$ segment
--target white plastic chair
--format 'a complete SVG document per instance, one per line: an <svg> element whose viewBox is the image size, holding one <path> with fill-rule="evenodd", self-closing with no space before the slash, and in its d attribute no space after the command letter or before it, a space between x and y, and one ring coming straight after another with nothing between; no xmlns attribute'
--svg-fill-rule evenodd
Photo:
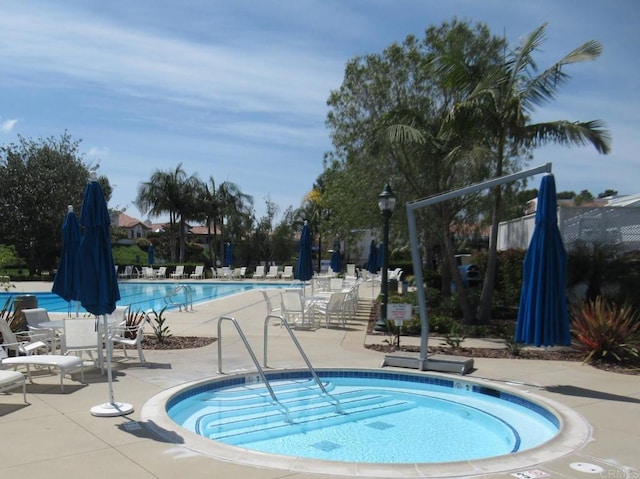
<svg viewBox="0 0 640 479"><path fill-rule="evenodd" d="M190 276L191 279L203 279L204 277L204 266L202 265L197 265L195 268L194 272Z"/></svg>
<svg viewBox="0 0 640 479"><path fill-rule="evenodd" d="M16 354L16 356L23 355L29 355L40 350L49 351L49 345L47 342L48 334L38 334L31 331L13 332L6 320L0 317L0 333L3 339L3 345L8 349L13 350Z"/></svg>
<svg viewBox="0 0 640 479"><path fill-rule="evenodd" d="M82 358L83 353L87 353L94 364L99 360L102 350L102 343L95 319L83 318L77 319L64 319L64 334L62 344L62 350L64 355L68 355L75 352L78 357ZM94 360L93 351L97 356Z"/></svg>
<svg viewBox="0 0 640 479"><path fill-rule="evenodd" d="M298 327L304 327L309 328L313 326L313 315L311 309L307 307L300 291L289 290L281 292L281 307L284 319L291 325Z"/></svg>
<svg viewBox="0 0 640 479"><path fill-rule="evenodd" d="M281 277L283 278L281 279L293 279L294 277L293 266L289 265L287 265L288 266L285 266Z"/></svg>
<svg viewBox="0 0 640 479"><path fill-rule="evenodd" d="M142 348L144 328L149 319L146 313L137 325L127 325L127 324L115 326L111 331L110 339L114 345L121 344L124 352L124 356L128 358L127 351L127 346L136 346L141 365L145 363L145 359Z"/></svg>
<svg viewBox="0 0 640 479"><path fill-rule="evenodd" d="M173 279L182 279L185 277L184 270L184 265L179 265L175 267L175 271L169 276Z"/></svg>
<svg viewBox="0 0 640 479"><path fill-rule="evenodd" d="M276 265L272 265L274 266L270 266L268 273L266 275L266 279L277 279L278 275L278 266Z"/></svg>
<svg viewBox="0 0 640 479"><path fill-rule="evenodd" d="M55 329L45 327L41 327L41 323L51 321L47 311L45 308L31 308L22 310L26 320L29 330L34 333L35 336L48 343L50 351L55 351L60 344L60 339L55 330Z"/></svg>
<svg viewBox="0 0 640 479"><path fill-rule="evenodd" d="M258 265L253 275L253 279L265 279L265 267L262 265Z"/></svg>
<svg viewBox="0 0 640 479"><path fill-rule="evenodd" d="M328 302L324 303L316 303L314 306L315 312L323 316L325 321L325 327L328 328L332 319L339 321L342 325L342 327L346 327L345 304L346 293L342 292L335 292L331 294Z"/></svg>

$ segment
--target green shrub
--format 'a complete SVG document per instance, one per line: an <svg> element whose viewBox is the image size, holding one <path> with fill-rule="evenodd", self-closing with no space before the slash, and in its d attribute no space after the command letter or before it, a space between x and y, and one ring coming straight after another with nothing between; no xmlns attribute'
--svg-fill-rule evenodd
<svg viewBox="0 0 640 479"><path fill-rule="evenodd" d="M572 319L571 324L572 332L578 347L586 353L585 362L589 362L593 360L622 361L638 357L640 342L640 321L635 311L627 304L620 307L613 303L607 302L601 295L594 300L572 307L571 312Z"/></svg>
<svg viewBox="0 0 640 479"><path fill-rule="evenodd" d="M151 323L153 330L154 335L158 343L164 343L168 338L172 336L169 330L169 327L165 325L166 319L164 316L166 310L166 306L160 310L159 313L154 310L150 312Z"/></svg>
<svg viewBox="0 0 640 479"><path fill-rule="evenodd" d="M433 315L429 317L429 328L430 332L440 335L445 335L450 333L455 326L456 322L452 318L444 316L437 315Z"/></svg>

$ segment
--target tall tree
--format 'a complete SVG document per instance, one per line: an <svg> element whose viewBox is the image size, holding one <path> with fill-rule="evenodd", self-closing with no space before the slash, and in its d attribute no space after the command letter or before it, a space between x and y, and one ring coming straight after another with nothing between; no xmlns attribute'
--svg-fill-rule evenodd
<svg viewBox="0 0 640 479"><path fill-rule="evenodd" d="M180 163L175 169L166 171L156 170L152 175L149 181L141 183L138 188L138 192L135 203L142 213L156 218L165 214L169 214L169 237L171 262L184 262L185 256L186 221L194 218L196 210L195 203L195 194L198 190L200 183L196 175L188 176ZM176 235L178 240L178 254L176 254Z"/></svg>
<svg viewBox="0 0 640 479"><path fill-rule="evenodd" d="M493 37L484 25L474 26L455 20L427 30L423 41L409 35L402 45L393 44L378 55L373 54L348 62L343 83L329 98L330 111L327 122L332 131L334 150L327 155L327 197L330 204L340 204L340 214L356 228L366 228L373 224L380 224L377 197L385 182L390 181L400 204L460 187L485 178L484 159L481 154L472 154L477 138L474 131L448 122L448 112L472 90L472 84L500 61L503 41ZM425 257L431 258L436 245L441 245L452 259L441 269L446 278L443 284L448 294L455 249L450 230L472 211L472 198L467 197L445 203L419 213L423 227L420 235ZM396 208L392 217L390 246L407 244L406 219L402 208ZM439 60L446 58L457 59L458 70L435 75ZM454 74L468 76L463 86L453 82ZM356 197L345 198L343 191L359 191ZM468 306L466 315L472 315Z"/></svg>
<svg viewBox="0 0 640 479"><path fill-rule="evenodd" d="M18 143L0 147L0 243L15 246L19 255L27 260L30 273L33 274L40 270L53 269L61 250L61 238L60 229L67 211L67 206L72 205L79 212L90 169L96 169L97 165L86 164L82 161L79 149L80 140L74 140L66 131L60 138L51 137L44 139L33 140L20 136ZM100 182L107 190L111 190L107 179L103 177Z"/></svg>
<svg viewBox="0 0 640 479"><path fill-rule="evenodd" d="M544 105L555 98L560 87L566 83L569 77L565 70L568 65L597 58L602 50L600 43L593 40L586 42L540 73L534 55L545 40L546 23L528 35L507 55L503 64L480 82L465 102L460 102L452 112L464 121L470 121L469 126L484 131L491 140L491 176L500 177L507 173L506 166L509 159L521 152L521 148L532 148L551 143L570 146L592 144L599 153L607 154L610 149L610 139L600 120L573 122L564 120L536 123L531 122L531 116L537 107ZM493 204L489 256L477 318L478 322L487 322L490 317L496 268L498 223L501 219L502 187L496 187L493 192ZM444 61L443 69L450 69L451 65Z"/></svg>

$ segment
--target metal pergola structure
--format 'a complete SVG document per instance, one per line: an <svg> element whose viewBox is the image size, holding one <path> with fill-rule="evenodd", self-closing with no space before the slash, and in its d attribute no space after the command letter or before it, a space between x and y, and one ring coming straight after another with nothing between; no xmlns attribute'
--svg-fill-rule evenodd
<svg viewBox="0 0 640 479"><path fill-rule="evenodd" d="M498 186L542 173L551 173L552 164L548 163L541 166L504 176L452 191L440 194L427 198L406 203L406 208L411 250L412 261L417 289L418 306L421 323L421 340L419 357L387 355L382 365L406 367L422 370L429 370L466 373L473 367L473 359L467 359L440 358L433 356L428 359L428 331L429 325L427 313L425 291L423 286L422 264L419 249L415 214L415 210L429 206L437 203Z"/></svg>

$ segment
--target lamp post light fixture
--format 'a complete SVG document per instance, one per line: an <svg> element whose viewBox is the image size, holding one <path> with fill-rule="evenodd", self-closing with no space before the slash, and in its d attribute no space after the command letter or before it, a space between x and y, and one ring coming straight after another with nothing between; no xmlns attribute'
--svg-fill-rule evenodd
<svg viewBox="0 0 640 479"><path fill-rule="evenodd" d="M388 327L387 318L388 288L388 254L389 250L388 246L389 238L389 221L396 203L396 198L389 185L385 184L383 191L378 197L378 205L384 220L383 235L383 250L381 253L383 257L381 277L381 307L380 316L375 326L375 331L387 331Z"/></svg>

